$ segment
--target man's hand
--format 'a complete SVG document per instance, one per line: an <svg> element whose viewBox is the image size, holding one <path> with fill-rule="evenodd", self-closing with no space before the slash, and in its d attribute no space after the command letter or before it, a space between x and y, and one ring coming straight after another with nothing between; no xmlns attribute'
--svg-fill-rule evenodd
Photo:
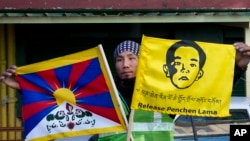
<svg viewBox="0 0 250 141"><path fill-rule="evenodd" d="M10 67L4 72L0 75L0 82L2 82L8 86L15 89L19 90L20 88L19 83L17 82L15 74L16 70L17 67L14 65L13 65Z"/></svg>
<svg viewBox="0 0 250 141"><path fill-rule="evenodd" d="M237 66L243 70L246 70L248 65L250 61L250 46L249 46L244 43L240 42L236 42L235 44L234 42L234 45L236 49L236 58L235 62Z"/></svg>

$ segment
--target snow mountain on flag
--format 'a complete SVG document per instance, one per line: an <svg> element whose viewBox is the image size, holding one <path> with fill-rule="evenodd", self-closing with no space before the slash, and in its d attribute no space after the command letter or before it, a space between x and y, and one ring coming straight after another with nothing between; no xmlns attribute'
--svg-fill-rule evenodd
<svg viewBox="0 0 250 141"><path fill-rule="evenodd" d="M69 103L65 101L64 103L55 109L40 121L36 127L32 129L28 135L25 137L30 138L35 138L39 137L46 136L49 134L54 135L52 134L57 134L61 132L66 132L77 131L81 132L81 130L90 130L96 128L106 128L114 126L119 126L119 124L111 120L98 115L91 112L87 110Z"/></svg>

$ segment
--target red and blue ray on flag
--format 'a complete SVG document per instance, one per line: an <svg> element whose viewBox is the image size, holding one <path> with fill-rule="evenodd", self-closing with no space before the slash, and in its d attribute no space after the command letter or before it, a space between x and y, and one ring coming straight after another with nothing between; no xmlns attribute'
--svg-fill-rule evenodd
<svg viewBox="0 0 250 141"><path fill-rule="evenodd" d="M53 59L25 66L19 67L18 66L16 75L21 88L21 92L23 101L22 112L26 139L29 140L54 139L68 137L80 136L94 134L109 132L124 131L126 130L124 115L117 96L113 81L110 74L110 70L105 65L105 58L101 46L80 52Z"/></svg>

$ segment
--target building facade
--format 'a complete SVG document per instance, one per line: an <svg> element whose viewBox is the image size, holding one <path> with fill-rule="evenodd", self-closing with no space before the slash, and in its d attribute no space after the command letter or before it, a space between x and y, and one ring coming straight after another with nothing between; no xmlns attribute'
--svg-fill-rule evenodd
<svg viewBox="0 0 250 141"><path fill-rule="evenodd" d="M250 32L249 28L250 16L250 1L246 0L239 1L229 0L177 0L173 1L169 0L147 0L143 1L123 0L90 0L86 1L70 0L63 1L59 0L45 0L41 1L33 0L9 0L0 2L0 71L4 72L9 65L16 64L19 66L28 64L83 50L97 45L102 44L107 57L110 64L113 63L113 50L120 41L127 39L131 39L140 42L142 34L152 36L173 39L183 39L230 44L239 41L245 42L250 45ZM0 84L0 95L1 99L0 112L0 140L22 140L22 128L20 102L20 94L16 91ZM244 79L241 80L233 90L233 95L250 96L249 82L250 78L250 71L248 70ZM112 72L115 69L111 65ZM8 127L9 131L6 131Z"/></svg>

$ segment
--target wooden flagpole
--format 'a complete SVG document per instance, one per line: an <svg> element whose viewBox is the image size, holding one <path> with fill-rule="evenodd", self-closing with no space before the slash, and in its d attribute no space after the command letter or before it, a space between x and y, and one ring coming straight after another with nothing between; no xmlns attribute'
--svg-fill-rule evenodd
<svg viewBox="0 0 250 141"><path fill-rule="evenodd" d="M109 78L113 79L111 80L113 81L110 81L114 92L115 92L116 99L118 102L119 107L121 112L122 112L123 119L127 127L128 127L128 123L124 110L122 106L121 101L119 97L117 89L116 88L115 90L116 86L113 80L114 80L109 68L108 63L106 59L106 57L101 44L97 46L99 47L98 48L101 54L102 58L104 62L104 65L107 71Z"/></svg>
<svg viewBox="0 0 250 141"><path fill-rule="evenodd" d="M127 130L128 128L127 135L127 141L133 141L132 130L134 118L134 111L132 108L130 113L129 120L129 124Z"/></svg>
<svg viewBox="0 0 250 141"><path fill-rule="evenodd" d="M115 81L110 81L113 89L115 93L115 94L118 104L119 107L126 125L128 131L127 138L128 141L133 141L133 138L131 133L132 131L132 125L130 125L128 123L125 112L124 111L123 106L122 106L120 98L118 94L118 89L117 91L116 86L114 82ZM104 62L104 65L110 78L113 80L114 80L112 75L110 71L108 63L106 59L105 53L104 53L102 45L100 45L102 44L98 45L98 48L101 54L102 58ZM130 114L130 118L131 116L132 114L132 118L134 117L134 111L132 110ZM134 119L131 119L132 121L129 123L132 124L133 122L133 120ZM132 138L131 139L131 140L128 139Z"/></svg>

